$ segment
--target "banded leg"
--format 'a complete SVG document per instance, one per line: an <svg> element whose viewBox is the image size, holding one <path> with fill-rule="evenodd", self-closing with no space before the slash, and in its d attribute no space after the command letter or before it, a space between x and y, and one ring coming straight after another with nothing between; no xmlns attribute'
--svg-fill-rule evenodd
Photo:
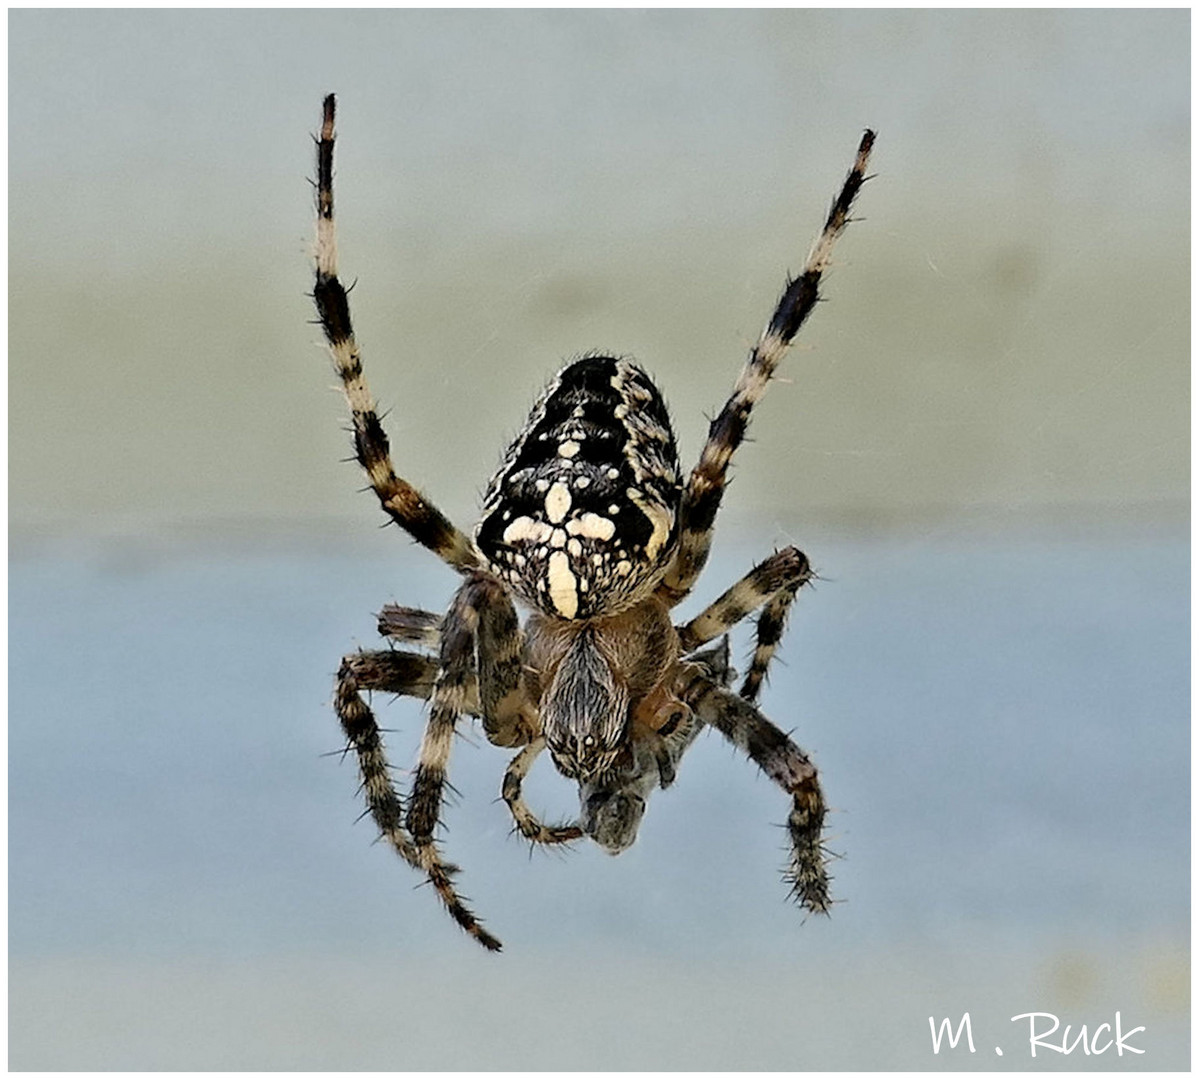
<svg viewBox="0 0 1199 1080"><path fill-rule="evenodd" d="M361 652L346 658L345 663L351 667L359 689L382 691L427 699L431 696L438 669L438 662L432 658L399 650L384 650L375 652ZM538 736L523 747L510 764L504 776L502 795L511 812L518 831L534 843L550 844L566 843L582 837L582 831L575 825L546 826L539 822L523 801L521 788L533 763L545 747L544 739ZM470 679L465 694L465 712L479 716L477 684Z"/></svg>
<svg viewBox="0 0 1199 1080"><path fill-rule="evenodd" d="M479 576L472 595L477 615L478 694L481 720L488 740L495 746L515 747L527 745L541 729L538 710L527 689L524 664L524 637L515 608L509 595L495 578Z"/></svg>
<svg viewBox="0 0 1199 1080"><path fill-rule="evenodd" d="M383 636L437 650L440 646L440 628L442 617L436 613L394 604L386 604L377 615L377 631Z"/></svg>
<svg viewBox="0 0 1199 1080"><path fill-rule="evenodd" d="M794 547L788 547L764 560L679 631L681 649L687 653L724 633L758 608L763 608L756 627L755 651L740 692L747 701L755 701L784 629L788 612L799 589L813 578L813 572L806 557Z"/></svg>
<svg viewBox="0 0 1199 1080"><path fill-rule="evenodd" d="M438 669L438 661L434 658L406 650L388 649L376 651L360 651L343 658L342 669L352 675L358 691L378 691L427 700L431 696ZM478 715L477 688L473 682L468 686L466 713Z"/></svg>
<svg viewBox="0 0 1199 1080"><path fill-rule="evenodd" d="M518 829L526 838L538 843L557 844L579 838L581 831L575 826L546 826L538 822L521 798L521 786L534 760L544 748L544 740L532 737L536 722L534 708L523 687L523 638L512 607L505 596L499 594L480 614L478 641L480 672L478 684L487 687L486 702L467 710L483 717L489 740L498 745L524 745L522 751L513 760L505 774L502 791ZM379 631L388 637L439 648L440 639L439 618L432 613L396 605L385 605L379 616ZM504 705L516 695L516 711Z"/></svg>
<svg viewBox="0 0 1199 1080"><path fill-rule="evenodd" d="M536 708L526 690L524 678L524 639L514 606L498 582L480 575L476 578L472 595L477 618L476 634L478 662L479 712L488 738L495 746L526 746L538 728ZM378 632L394 639L440 649L442 620L433 613L397 605L385 605L378 617Z"/></svg>
<svg viewBox="0 0 1199 1080"><path fill-rule="evenodd" d="M502 796L510 811L518 831L528 840L536 844L551 845L568 843L581 838L584 832L578 825L547 826L541 823L529 809L522 796L522 785L533 763L545 748L544 737L538 736L522 748L511 761L504 775L502 787Z"/></svg>
<svg viewBox="0 0 1199 1080"><path fill-rule="evenodd" d="M346 658L345 663L351 667L359 690L377 690L427 699L431 696L438 669L438 662L432 658L399 650L385 650L373 652L360 652ZM544 739L539 736L523 747L510 764L504 776L502 795L511 812L518 831L532 842L550 845L566 843L579 839L583 834L577 825L546 826L539 821L523 801L522 786L534 761L545 748ZM476 715L480 714L476 681L468 680L463 711ZM727 663L727 642L724 656Z"/></svg>
<svg viewBox="0 0 1199 1080"><path fill-rule="evenodd" d="M390 458L389 442L379 420L375 403L363 374L359 351L354 337L346 292L338 277L336 236L333 211L333 166L335 97L331 94L324 99L323 118L317 158L317 209L316 270L313 296L335 369L341 380L352 417L356 455L386 513L417 540L455 568L465 571L478 563L469 540L407 481L397 476Z"/></svg>
<svg viewBox="0 0 1199 1080"><path fill-rule="evenodd" d="M455 891L451 879L457 868L443 861L432 836L439 820L451 748L458 717L469 708L471 687L475 685L486 728L488 724L488 700L510 705L519 695L521 669L519 651L510 644L499 662L475 671L476 643L487 640L493 649L505 630L516 624L514 611L509 622L507 613L512 607L497 580L473 571L459 589L441 627L439 664L406 820L421 867L441 897L452 917L485 947L498 952L502 944L485 930ZM487 728L489 738L506 730L499 722ZM486 669L490 685L484 686L482 678ZM509 692L505 688L514 682L517 689Z"/></svg>
<svg viewBox="0 0 1199 1080"><path fill-rule="evenodd" d="M346 658L345 663L351 666L359 689L382 691L427 699L431 696L439 662L429 657L400 650L383 650L372 652L360 652ZM518 829L524 837L536 843L557 844L570 842L583 836L577 825L547 826L538 821L523 801L521 787L534 761L545 748L544 739L538 736L523 747L510 764L504 776L502 793ZM467 685L464 711L473 715L480 715L476 682L472 678Z"/></svg>
<svg viewBox="0 0 1199 1080"><path fill-rule="evenodd" d="M422 675L421 671L389 661L390 653L360 653L343 658L337 678L335 692L335 709L349 744L356 754L364 793L370 814L381 834L405 861L416 868L420 866L416 847L403 825L404 804L392 781L379 727L371 709L363 699L360 691L413 685Z"/></svg>
<svg viewBox="0 0 1199 1080"><path fill-rule="evenodd" d="M778 645L786 628L787 617L800 587L810 580L810 576L804 580L791 583L782 587L764 606L758 618L755 630L755 649L750 665L739 691L740 697L755 704Z"/></svg>
<svg viewBox="0 0 1199 1080"><path fill-rule="evenodd" d="M482 718L489 741L498 746L524 746L532 739L538 727L536 707L527 690L524 677L524 637L513 605L501 586L482 578L485 583L485 599L478 608L477 649L479 669L477 706L468 711ZM395 605L385 605L378 617L378 632L393 639L440 649L442 619L434 613Z"/></svg>
<svg viewBox="0 0 1199 1080"><path fill-rule="evenodd" d="M726 404L710 426L708 438L684 491L680 512L680 544L674 560L656 593L672 607L689 593L708 558L713 526L727 482L727 470L732 456L743 440L753 407L763 395L775 369L819 298L820 279L828 266L834 243L846 226L854 199L865 181L867 165L875 134L868 129L863 136L853 165L799 276L788 282L772 316L749 357Z"/></svg>
<svg viewBox="0 0 1199 1080"><path fill-rule="evenodd" d="M747 701L692 670L685 679L679 693L701 720L715 728L747 754L774 782L792 797L792 807L787 820L793 854L785 874L793 895L803 907L814 913L827 913L830 905L829 878L822 836L826 808L816 769L806 754Z"/></svg>

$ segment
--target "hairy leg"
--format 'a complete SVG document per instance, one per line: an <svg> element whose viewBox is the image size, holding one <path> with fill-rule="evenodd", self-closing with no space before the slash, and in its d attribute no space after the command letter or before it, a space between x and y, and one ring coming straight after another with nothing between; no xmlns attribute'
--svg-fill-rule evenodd
<svg viewBox="0 0 1199 1080"><path fill-rule="evenodd" d="M334 706L349 745L356 755L368 809L381 834L405 861L414 866L419 865L416 847L403 825L404 804L393 783L379 728L373 713L362 697L361 690L376 688L372 684L395 681L396 685L412 685L409 676L419 678L421 673L414 670L402 670L402 665L392 666L381 658L391 655L387 653L361 654L344 657L337 677Z"/></svg>
<svg viewBox="0 0 1199 1080"><path fill-rule="evenodd" d="M520 834L535 843L558 844L578 839L582 834L577 826L545 826L533 815L523 800L522 785L534 761L544 749L544 740L537 735L531 741L522 736L523 749L511 762L504 776L502 794ZM507 612L501 610L499 615L484 617L481 612L478 646L481 656L492 656L487 664L488 676L483 682L489 686L489 702L493 718L497 713L496 703L521 685L513 679L511 660L514 639L520 647L516 655L523 651L523 643ZM440 618L433 613L397 605L386 605L379 614L379 632L395 639L440 649ZM403 657L398 666L386 659L380 662L389 668L401 666L405 675L411 677L411 688L397 691L426 697L430 696L438 662L415 654L386 652L378 655L387 658L397 654ZM474 700L465 710L475 715L483 715L478 699L478 683L472 683L467 694L468 701ZM496 732L495 743L506 733L511 738L514 732ZM517 678L524 674L517 668ZM514 745L510 741L499 745Z"/></svg>
<svg viewBox="0 0 1199 1080"><path fill-rule="evenodd" d="M425 699L430 698L437 671L437 660L421 654L402 650L388 649L373 651L360 651L342 658L342 671L352 676L359 690L384 692ZM466 710L473 713L477 710L477 701L474 707Z"/></svg>
<svg viewBox="0 0 1199 1080"><path fill-rule="evenodd" d="M382 636L436 650L440 647L440 628L443 617L436 613L394 604L386 604L379 612L377 618L377 629Z"/></svg>
<svg viewBox="0 0 1199 1080"><path fill-rule="evenodd" d="M524 663L525 641L516 611L509 595L496 579L479 575L471 594L477 617L478 694L481 719L488 739L494 745L512 747L527 745L540 731L539 713L527 687Z"/></svg>
<svg viewBox="0 0 1199 1080"><path fill-rule="evenodd" d="M477 575L471 594L478 660L478 708L470 711L482 718L485 732L492 744L508 747L526 745L538 729L537 711L526 686L524 674L524 636L510 598L499 583L488 577ZM433 649L440 649L442 619L433 613L397 605L385 605L378 615L378 629L384 636Z"/></svg>
<svg viewBox="0 0 1199 1080"><path fill-rule="evenodd" d="M499 582L488 574L476 571L469 573L441 624L438 667L406 821L421 864L455 920L488 949L499 950L500 942L484 930L452 888L451 878L455 868L443 862L432 837L439 820L452 742L458 717L470 709L473 689L489 740L504 745L522 745L536 735L536 711L523 694L523 640L512 604Z"/></svg>
<svg viewBox="0 0 1199 1080"><path fill-rule="evenodd" d="M826 808L816 769L804 752L760 713L754 705L735 694L718 686L697 671L690 670L678 692L702 721L715 728L742 750L780 787L791 796L792 806L787 820L792 852L786 875L794 896L803 907L814 913L827 913L830 905L829 878L822 836Z"/></svg>
<svg viewBox="0 0 1199 1080"><path fill-rule="evenodd" d="M848 223L851 206L866 178L866 169L875 134L869 130L863 136L853 165L831 208L823 230L812 249L799 276L787 284L773 314L748 359L727 402L712 423L700 459L687 482L680 510L680 540L677 555L658 589L658 595L673 607L690 592L708 558L715 519L727 484L727 470L733 454L743 441L752 409L764 393L773 373L819 298L819 286L835 242Z"/></svg>
<svg viewBox="0 0 1199 1080"><path fill-rule="evenodd" d="M784 630L787 616L798 590L812 579L813 573L805 556L794 547L788 547L764 560L679 631L680 643L684 652L689 652L728 630L755 610L762 608L756 627L755 651L740 692L747 701L755 701Z"/></svg>
<svg viewBox="0 0 1199 1080"><path fill-rule="evenodd" d="M316 272L313 297L335 369L339 375L352 417L356 455L386 513L417 540L455 568L465 571L478 563L469 539L409 483L396 475L390 456L389 442L378 418L375 402L364 377L359 351L354 337L346 291L338 277L336 234L333 211L333 165L335 98L329 94L324 101L322 129L318 143Z"/></svg>

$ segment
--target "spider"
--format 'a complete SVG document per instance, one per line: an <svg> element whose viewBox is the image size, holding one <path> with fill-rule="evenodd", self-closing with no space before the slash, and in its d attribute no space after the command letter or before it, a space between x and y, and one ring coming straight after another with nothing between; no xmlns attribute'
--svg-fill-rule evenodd
<svg viewBox="0 0 1199 1080"><path fill-rule="evenodd" d="M378 630L392 642L421 646L435 655L393 648L347 654L336 677L334 707L360 772L368 813L400 857L426 876L456 923L488 950L502 947L462 900L436 839L453 736L463 715L477 716L490 743L518 750L504 774L501 792L520 834L536 845L563 845L587 836L613 855L633 844L651 791L671 785L683 755L703 726L711 726L747 754L790 797L788 881L793 897L809 912L827 913L831 901L823 833L825 804L815 767L803 751L757 709L756 701L798 590L813 577L807 558L792 546L771 554L688 623L675 626L670 613L691 591L708 557L731 458L744 437L753 407L818 298L818 286L865 176L875 133L864 132L853 164L800 274L786 288L722 410L713 420L697 466L684 478L665 401L648 374L632 359L589 352L563 367L540 396L488 485L473 536L463 533L396 471L355 344L345 289L338 276L333 206L334 95L326 96L318 145L315 304L352 416L356 456L390 519L456 570L462 579L444 616L391 604L382 608ZM391 779L378 724L362 693L379 690L429 700L428 716L411 791L403 797ZM546 826L524 804L521 782L545 749L561 775L578 783L578 822ZM758 610L753 658L738 692L730 689L726 631ZM522 626L516 603L531 610Z"/></svg>

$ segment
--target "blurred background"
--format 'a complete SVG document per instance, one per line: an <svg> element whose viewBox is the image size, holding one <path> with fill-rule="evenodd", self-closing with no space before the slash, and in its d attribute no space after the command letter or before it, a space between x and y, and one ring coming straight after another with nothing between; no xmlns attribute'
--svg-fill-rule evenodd
<svg viewBox="0 0 1199 1080"><path fill-rule="evenodd" d="M10 1067L17 1069L433 1069L1186 1068L1189 1060L1189 11L20 11L10 12ZM799 268L866 126L879 131L873 170L817 310L756 417L720 520L714 557L684 619L777 545L799 544L824 577L801 601L763 708L816 757L831 804L839 904L830 920L801 918L779 884L785 799L713 733L696 743L671 790L654 797L637 847L614 861L595 849L529 858L495 799L506 756L476 734L457 743L446 847L505 954L480 955L357 817L356 780L327 701L340 654L375 644L373 613L388 600L444 609L456 579L383 520L349 454L344 414L310 309L313 142L323 93L339 93L338 198L341 257L365 361L401 469L462 526L537 391L562 361L590 348L638 357L671 401L684 461L691 463L785 279ZM1095 1028L1120 1014L1142 1056L1029 1055L1026 1011ZM401 772L416 760L421 708L375 700ZM543 761L529 784L535 809L571 815L573 791ZM968 1011L978 1049L932 1050L928 1020Z"/></svg>

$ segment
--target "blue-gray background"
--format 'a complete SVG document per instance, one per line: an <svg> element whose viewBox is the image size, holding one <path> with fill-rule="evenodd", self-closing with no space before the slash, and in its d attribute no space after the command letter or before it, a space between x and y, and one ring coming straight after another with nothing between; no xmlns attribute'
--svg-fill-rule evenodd
<svg viewBox="0 0 1199 1080"><path fill-rule="evenodd" d="M1189 1055L1188 418L1189 13L1185 12L21 12L10 13L10 1055L13 1068L448 1068L1185 1067ZM783 901L780 795L713 735L699 741L673 790L654 798L638 847L615 861L594 850L529 859L494 799L505 756L478 737L457 745L447 845L476 904L508 946L499 959L475 951L361 822L351 766L338 762L328 686L341 651L373 640L372 612L387 600L442 607L454 576L380 522L347 453L339 402L308 311L311 141L323 92L340 94L339 190L342 254L369 371L404 471L465 526L502 445L557 362L588 347L637 355L665 386L689 460L789 269L798 266L864 126L879 129L875 168L820 308L755 420L697 605L779 543L802 545L826 578L801 604L764 707L816 755L833 806L839 904L832 919L803 919ZM1013 1015L1035 1009L1070 1023L1144 1025L1143 1056L1031 1059ZM978 1051L931 1052L927 1019L970 1010ZM379 702L400 768L414 761L421 710ZM530 784L536 808L569 814L571 790L543 763Z"/></svg>

